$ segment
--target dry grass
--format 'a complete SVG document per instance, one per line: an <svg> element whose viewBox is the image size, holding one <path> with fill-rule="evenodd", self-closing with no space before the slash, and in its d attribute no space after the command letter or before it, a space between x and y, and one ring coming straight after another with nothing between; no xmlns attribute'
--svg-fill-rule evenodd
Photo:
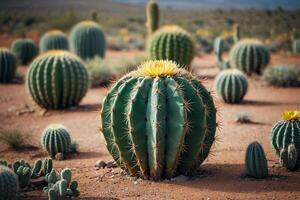
<svg viewBox="0 0 300 200"><path fill-rule="evenodd" d="M31 137L31 132L27 130L23 130L12 128L14 129L6 129L0 128L0 141L4 143L10 147L12 149L17 150L22 149L22 148Z"/></svg>

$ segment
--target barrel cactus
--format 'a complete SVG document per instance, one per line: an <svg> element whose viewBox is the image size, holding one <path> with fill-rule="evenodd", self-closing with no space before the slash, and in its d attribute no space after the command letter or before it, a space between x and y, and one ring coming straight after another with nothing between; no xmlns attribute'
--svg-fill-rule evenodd
<svg viewBox="0 0 300 200"><path fill-rule="evenodd" d="M177 26L171 26L166 26L158 30L151 38L149 45L149 51L151 59L156 60L169 60L173 61L177 63L179 67L184 67L188 68L194 56L195 52L194 42L190 34L184 30Z"/></svg>
<svg viewBox="0 0 300 200"><path fill-rule="evenodd" d="M103 103L101 114L102 124L102 131L106 140L107 149L112 155L116 162L124 169L134 176L156 180L163 178L171 178L178 174L188 174L192 172L205 160L215 139L216 119L216 111L213 100L210 94L202 84L186 70L178 68L177 64L172 61L148 61L142 64L139 69L130 73L119 80L112 88L105 99Z"/></svg>
<svg viewBox="0 0 300 200"><path fill-rule="evenodd" d="M36 57L38 54L38 48L31 39L18 39L14 41L11 47L11 51L15 54L18 60L22 65L26 65L32 61L34 57Z"/></svg>
<svg viewBox="0 0 300 200"><path fill-rule="evenodd" d="M147 20L147 24L148 35L151 35L158 29L159 25L159 7L157 3L155 1L151 0L147 2L146 12Z"/></svg>
<svg viewBox="0 0 300 200"><path fill-rule="evenodd" d="M268 167L267 162L264 151L261 145L257 142L252 142L248 147L246 153L245 163L246 169L246 173L247 175L255 178L260 179L264 178L268 176Z"/></svg>
<svg viewBox="0 0 300 200"><path fill-rule="evenodd" d="M68 131L63 125L59 124L51 124L43 131L42 138L41 142L43 147L48 153L51 157L56 157L54 156L58 153L64 153L62 154L68 153L71 142L71 138Z"/></svg>
<svg viewBox="0 0 300 200"><path fill-rule="evenodd" d="M230 65L231 66L239 69L248 75L250 75L253 73L260 75L269 62L270 58L270 56L269 52L265 46L260 42L257 40L251 39L247 39L239 42L235 44L233 48L231 50L229 55Z"/></svg>
<svg viewBox="0 0 300 200"><path fill-rule="evenodd" d="M105 35L102 29L96 22L88 20L81 22L74 26L71 32L70 40L71 50L83 59L85 60L94 58L95 56L104 57L105 53L106 43L105 39Z"/></svg>
<svg viewBox="0 0 300 200"><path fill-rule="evenodd" d="M26 82L28 91L31 96L36 103L40 106L46 109L62 109L78 105L80 101L86 93L88 88L88 74L86 69L84 65L80 59L76 56L66 51L58 50L53 50L45 53L36 58L32 63L27 74L27 78Z"/></svg>
<svg viewBox="0 0 300 200"><path fill-rule="evenodd" d="M46 32L42 37L39 44L40 48L41 51L44 52L51 50L68 50L69 47L68 42L67 36L61 31L59 30L53 30Z"/></svg>
<svg viewBox="0 0 300 200"><path fill-rule="evenodd" d="M0 200L14 200L18 199L17 195L18 191L18 181L17 177L13 171L7 167L5 166L0 166Z"/></svg>
<svg viewBox="0 0 300 200"><path fill-rule="evenodd" d="M237 103L242 101L248 89L248 82L246 76L240 71L236 69L228 69L219 73L215 80L215 87L218 95L227 103Z"/></svg>
<svg viewBox="0 0 300 200"><path fill-rule="evenodd" d="M14 79L16 72L17 65L16 62L16 58L14 54L7 49L5 48L0 48L0 83L6 83L10 82Z"/></svg>
<svg viewBox="0 0 300 200"><path fill-rule="evenodd" d="M298 111L285 111L282 115L283 120L278 122L273 126L271 136L271 143L276 152L277 156L281 159L279 160L284 161L286 160L284 158L286 154L290 152L289 157L294 157L295 160L295 154L297 159L296 164L297 162L296 166L292 167L288 167L286 168L291 168L292 170L300 167L300 112ZM292 146L297 150L297 153L293 153ZM283 166L287 166L285 161L283 164ZM290 151L289 149L290 146Z"/></svg>
<svg viewBox="0 0 300 200"><path fill-rule="evenodd" d="M296 54L300 54L300 39L296 39L292 41L292 45L293 53Z"/></svg>

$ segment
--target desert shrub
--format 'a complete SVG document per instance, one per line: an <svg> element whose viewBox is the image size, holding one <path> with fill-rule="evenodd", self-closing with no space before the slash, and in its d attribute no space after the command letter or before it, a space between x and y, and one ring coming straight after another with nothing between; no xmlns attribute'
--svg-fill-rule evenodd
<svg viewBox="0 0 300 200"><path fill-rule="evenodd" d="M26 131L18 129L6 129L0 128L0 141L4 143L14 150L18 150L19 149L28 141L31 136L31 135L30 131Z"/></svg>
<svg viewBox="0 0 300 200"><path fill-rule="evenodd" d="M264 71L263 75L264 79L268 84L279 87L291 87L300 86L300 69L298 66L294 65L278 65L274 67L269 67Z"/></svg>
<svg viewBox="0 0 300 200"><path fill-rule="evenodd" d="M239 123L251 123L252 121L249 114L245 112L239 112L241 113L237 113L236 116L235 121Z"/></svg>

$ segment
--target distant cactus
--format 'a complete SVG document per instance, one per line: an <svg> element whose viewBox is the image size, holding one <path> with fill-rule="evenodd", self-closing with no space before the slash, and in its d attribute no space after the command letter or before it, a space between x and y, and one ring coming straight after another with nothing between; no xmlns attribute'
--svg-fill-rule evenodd
<svg viewBox="0 0 300 200"><path fill-rule="evenodd" d="M36 160L33 167L31 171L31 178L33 179L38 178L42 169L43 162L41 162L43 161L39 159L37 160Z"/></svg>
<svg viewBox="0 0 300 200"><path fill-rule="evenodd" d="M219 73L215 80L215 87L218 95L227 103L237 103L243 100L244 97L247 92L248 88L248 82L246 76L240 71L236 69L228 69Z"/></svg>
<svg viewBox="0 0 300 200"><path fill-rule="evenodd" d="M1 166L0 164L0 200L16 200L18 199L17 195L18 191L18 182L17 177L14 172L7 167L5 166Z"/></svg>
<svg viewBox="0 0 300 200"><path fill-rule="evenodd" d="M230 66L229 61L227 61L223 60L222 56L225 50L224 47L225 49L225 43L224 39L223 39L219 37L217 37L214 42L214 53L217 61L217 65L220 70L222 70L230 68Z"/></svg>
<svg viewBox="0 0 300 200"><path fill-rule="evenodd" d="M52 30L47 32L42 36L42 37L39 44L41 52L45 52L51 50L68 50L69 48L68 40L67 37L62 31L58 30Z"/></svg>
<svg viewBox="0 0 300 200"><path fill-rule="evenodd" d="M35 102L41 107L48 109L62 109L78 105L79 103L86 93L88 89L88 73L84 65L80 59L76 56L66 51L58 50L53 50L43 54L36 58L32 63L27 74L27 79L26 83L29 94L30 94Z"/></svg>
<svg viewBox="0 0 300 200"><path fill-rule="evenodd" d="M76 54L85 60L94 58L95 56L99 56L103 58L105 54L106 46L105 35L102 29L96 22L88 20L79 23L75 25L72 29L70 39L70 43L72 52Z"/></svg>
<svg viewBox="0 0 300 200"><path fill-rule="evenodd" d="M248 75L250 75L253 73L258 74L260 75L269 62L270 58L270 55L267 49L263 44L256 40L252 39L245 39L247 40L242 40L239 42L231 49L229 57L230 62L230 66L239 69Z"/></svg>
<svg viewBox="0 0 300 200"><path fill-rule="evenodd" d="M22 65L26 65L32 61L34 57L36 57L38 54L38 48L31 39L18 39L14 41L11 47L11 51L15 54L18 60Z"/></svg>
<svg viewBox="0 0 300 200"><path fill-rule="evenodd" d="M292 41L292 45L293 53L296 54L300 54L300 39L296 39Z"/></svg>
<svg viewBox="0 0 300 200"><path fill-rule="evenodd" d="M6 83L10 82L14 79L16 72L17 64L15 55L5 48L0 48L0 83Z"/></svg>
<svg viewBox="0 0 300 200"><path fill-rule="evenodd" d="M159 8L158 4L154 1L153 0L149 0L147 3L146 12L147 21L146 23L148 32L148 36L151 36L159 27Z"/></svg>
<svg viewBox="0 0 300 200"><path fill-rule="evenodd" d="M255 178L260 179L264 178L268 176L268 167L267 162L264 151L261 145L257 142L252 142L248 147L246 153L245 163L246 167L246 173L247 175Z"/></svg>
<svg viewBox="0 0 300 200"><path fill-rule="evenodd" d="M150 56L152 60L169 60L173 61L177 63L179 67L189 68L191 62L194 57L195 51L194 42L190 34L178 26L170 26L166 26L160 29L152 36L150 41L149 50Z"/></svg>
<svg viewBox="0 0 300 200"><path fill-rule="evenodd" d="M240 36L241 38L240 34L241 36L240 32L240 28L239 24L235 24L233 28L234 28L234 42L236 43L240 41Z"/></svg>
<svg viewBox="0 0 300 200"><path fill-rule="evenodd" d="M23 188L29 185L31 177L31 169L30 167L20 166L17 171L16 173L18 177L19 183L20 188Z"/></svg>
<svg viewBox="0 0 300 200"><path fill-rule="evenodd" d="M68 131L63 125L57 124L51 124L43 131L42 140L42 145L43 147L48 153L51 157L56 157L54 156L58 153L64 153L62 154L68 153L70 144L71 144L71 139Z"/></svg>
<svg viewBox="0 0 300 200"><path fill-rule="evenodd" d="M297 169L298 154L298 150L296 149L295 144L289 144L287 148L282 148L280 151L279 157L281 165L292 171Z"/></svg>

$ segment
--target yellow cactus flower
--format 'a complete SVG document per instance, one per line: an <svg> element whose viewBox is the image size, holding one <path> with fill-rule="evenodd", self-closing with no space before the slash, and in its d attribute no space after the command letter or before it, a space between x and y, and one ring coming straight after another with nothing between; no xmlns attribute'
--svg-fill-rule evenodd
<svg viewBox="0 0 300 200"><path fill-rule="evenodd" d="M284 111L282 114L282 118L287 121L292 121L299 120L300 118L300 111L294 110L295 111L291 111L287 110L288 111Z"/></svg>

